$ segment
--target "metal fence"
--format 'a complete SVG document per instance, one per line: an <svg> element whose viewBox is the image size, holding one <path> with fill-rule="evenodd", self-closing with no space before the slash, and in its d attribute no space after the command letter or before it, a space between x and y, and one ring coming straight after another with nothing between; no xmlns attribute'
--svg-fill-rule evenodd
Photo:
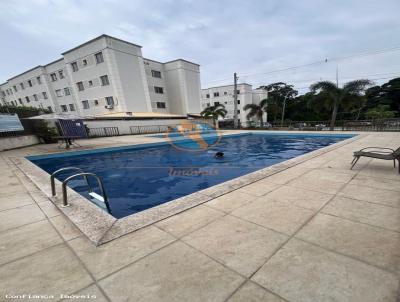
<svg viewBox="0 0 400 302"><path fill-rule="evenodd" d="M175 127L178 125L148 125L146 126L130 126L130 130L131 134L135 135L136 134L148 134L159 133L163 133L167 132L170 127Z"/></svg>
<svg viewBox="0 0 400 302"><path fill-rule="evenodd" d="M336 120L334 130L339 131L400 131L400 118L395 118L391 119L367 120ZM330 121L328 120L318 121L286 121L282 124L279 122L270 124L265 122L261 127L260 123L255 122L251 122L247 124L247 128L272 129L286 129L293 130L316 131L326 131L330 130Z"/></svg>
<svg viewBox="0 0 400 302"><path fill-rule="evenodd" d="M116 136L120 135L118 127L101 127L99 128L89 128L88 131L88 136L91 137L99 137Z"/></svg>

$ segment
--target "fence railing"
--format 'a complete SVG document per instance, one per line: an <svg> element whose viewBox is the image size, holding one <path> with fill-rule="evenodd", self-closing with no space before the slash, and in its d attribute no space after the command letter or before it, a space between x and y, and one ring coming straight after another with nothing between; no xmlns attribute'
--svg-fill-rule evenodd
<svg viewBox="0 0 400 302"><path fill-rule="evenodd" d="M393 118L393 119L359 120L336 120L334 130L345 131L400 131L400 118ZM261 126L260 123L252 122L246 126L248 127L255 127L273 129L288 128L294 130L322 131L329 130L330 120L320 120L318 121L286 121L282 124L279 122L270 124L268 123Z"/></svg>
<svg viewBox="0 0 400 302"><path fill-rule="evenodd" d="M160 133L164 133L168 131L169 127L175 127L178 125L147 125L145 126L130 126L130 130L131 134L135 135L136 134L147 134Z"/></svg>
<svg viewBox="0 0 400 302"><path fill-rule="evenodd" d="M116 136L120 135L118 127L100 127L98 128L90 128L88 131L88 136L91 137L99 137Z"/></svg>

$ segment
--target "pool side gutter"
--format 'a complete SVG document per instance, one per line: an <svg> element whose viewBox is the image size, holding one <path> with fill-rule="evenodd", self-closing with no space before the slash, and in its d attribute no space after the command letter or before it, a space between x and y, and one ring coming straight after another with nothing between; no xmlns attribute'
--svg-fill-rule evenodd
<svg viewBox="0 0 400 302"><path fill-rule="evenodd" d="M61 181L56 180L56 197L51 197L50 175L27 159L26 158L10 157L10 160L42 191L63 214L77 226L80 231L92 241L96 245L100 245L147 226L189 209L223 195L282 171L350 143L367 135L365 134L352 133L357 135L326 147L310 152L294 158L256 171L211 187L174 200L132 215L119 219L115 218L89 201L72 189L68 188L68 198L70 205L69 207L62 207Z"/></svg>

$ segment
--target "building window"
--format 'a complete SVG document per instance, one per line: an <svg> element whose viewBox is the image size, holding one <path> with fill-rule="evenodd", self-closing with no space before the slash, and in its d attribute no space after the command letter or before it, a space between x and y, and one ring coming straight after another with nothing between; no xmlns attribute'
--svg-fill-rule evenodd
<svg viewBox="0 0 400 302"><path fill-rule="evenodd" d="M39 101L37 94L34 94L33 97L34 97L34 101Z"/></svg>
<svg viewBox="0 0 400 302"><path fill-rule="evenodd" d="M39 75L37 78L36 76L37 83L40 84L41 84L41 78Z"/></svg>
<svg viewBox="0 0 400 302"><path fill-rule="evenodd" d="M161 108L162 109L166 108L166 103L164 102L157 102L156 104L157 108Z"/></svg>
<svg viewBox="0 0 400 302"><path fill-rule="evenodd" d="M68 110L66 105L62 105L60 106L61 108L62 113L63 112L67 112Z"/></svg>
<svg viewBox="0 0 400 302"><path fill-rule="evenodd" d="M85 59L83 59L82 62L84 66L87 66L87 60Z"/></svg>
<svg viewBox="0 0 400 302"><path fill-rule="evenodd" d="M28 82L29 87L32 87L33 85L31 80L26 81Z"/></svg>
<svg viewBox="0 0 400 302"><path fill-rule="evenodd" d="M224 93L224 95L227 95L228 94L226 90Z"/></svg>
<svg viewBox="0 0 400 302"><path fill-rule="evenodd" d="M68 87L66 87L65 86L64 91L65 96L66 96L70 95L70 91Z"/></svg>
<svg viewBox="0 0 400 302"><path fill-rule="evenodd" d="M71 64L72 70L73 72L77 72L79 70L78 67L77 62L72 62Z"/></svg>
<svg viewBox="0 0 400 302"><path fill-rule="evenodd" d="M49 98L47 96L47 93L46 92L42 92L43 98L45 99Z"/></svg>
<svg viewBox="0 0 400 302"><path fill-rule="evenodd" d="M55 90L55 92L57 97L62 97L62 94L61 89L59 89Z"/></svg>
<svg viewBox="0 0 400 302"><path fill-rule="evenodd" d="M210 103L205 104L208 106L206 107L210 107Z"/></svg>
<svg viewBox="0 0 400 302"><path fill-rule="evenodd" d="M17 88L14 84L13 88L15 92L17 92Z"/></svg>
<svg viewBox="0 0 400 302"><path fill-rule="evenodd" d="M78 88L79 91L83 91L84 89L84 87L83 82L77 82L76 84Z"/></svg>
<svg viewBox="0 0 400 302"><path fill-rule="evenodd" d="M237 90L237 94L240 94L240 90Z"/></svg>
<svg viewBox="0 0 400 302"><path fill-rule="evenodd" d="M161 78L161 72L160 71L152 70L151 71L152 77L157 78Z"/></svg>
<svg viewBox="0 0 400 302"><path fill-rule="evenodd" d="M50 113L54 112L53 111L52 107L50 106L47 107L47 108Z"/></svg>
<svg viewBox="0 0 400 302"><path fill-rule="evenodd" d="M64 77L63 70L59 70L58 72L60 80L61 79L65 78Z"/></svg>
<svg viewBox="0 0 400 302"><path fill-rule="evenodd" d="M31 102L30 101L29 97L27 95L25 98L27 103Z"/></svg>
<svg viewBox="0 0 400 302"><path fill-rule="evenodd" d="M154 85L155 93L159 94L163 94L163 87L159 87L155 86Z"/></svg>
<svg viewBox="0 0 400 302"><path fill-rule="evenodd" d="M210 94L206 94L206 98L210 98Z"/></svg>
<svg viewBox="0 0 400 302"><path fill-rule="evenodd" d="M95 100L94 101L95 106L98 106L99 105L99 101L97 99Z"/></svg>
<svg viewBox="0 0 400 302"><path fill-rule="evenodd" d="M113 97L106 97L106 104L110 106L113 106L114 104L114 102Z"/></svg>
<svg viewBox="0 0 400 302"><path fill-rule="evenodd" d="M238 98L237 103L238 104L240 104L240 100Z"/></svg>
<svg viewBox="0 0 400 302"><path fill-rule="evenodd" d="M89 105L89 101L88 100L84 100L83 102L82 100L83 109L89 109L90 108Z"/></svg>
<svg viewBox="0 0 400 302"><path fill-rule="evenodd" d="M213 96L215 97L219 97L219 92L214 92Z"/></svg>
<svg viewBox="0 0 400 302"><path fill-rule="evenodd" d="M214 106L219 105L221 103L217 102L214 102Z"/></svg>
<svg viewBox="0 0 400 302"><path fill-rule="evenodd" d="M237 114L240 114L240 110L237 110Z"/></svg>
<svg viewBox="0 0 400 302"><path fill-rule="evenodd" d="M74 104L69 104L69 107L70 111L75 111L75 109Z"/></svg>
<svg viewBox="0 0 400 302"><path fill-rule="evenodd" d="M20 97L18 100L21 105L23 105L22 99Z"/></svg>
<svg viewBox="0 0 400 302"><path fill-rule="evenodd" d="M51 81L54 81L52 82L57 81L57 75L55 73L51 73L50 75Z"/></svg>
<svg viewBox="0 0 400 302"><path fill-rule="evenodd" d="M91 80L89 80L88 83L90 87L93 86L93 81Z"/></svg>
<svg viewBox="0 0 400 302"><path fill-rule="evenodd" d="M109 85L109 80L107 75L104 75L100 77L101 83L102 86L106 86Z"/></svg>
<svg viewBox="0 0 400 302"><path fill-rule="evenodd" d="M25 83L20 83L21 89L25 89L24 84Z"/></svg>
<svg viewBox="0 0 400 302"><path fill-rule="evenodd" d="M102 52L97 53L95 55L96 63L98 64L104 62L104 60Z"/></svg>

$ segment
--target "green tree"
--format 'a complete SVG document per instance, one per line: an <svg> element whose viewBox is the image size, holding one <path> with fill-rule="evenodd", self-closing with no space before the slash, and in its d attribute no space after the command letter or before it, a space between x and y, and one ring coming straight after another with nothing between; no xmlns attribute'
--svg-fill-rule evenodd
<svg viewBox="0 0 400 302"><path fill-rule="evenodd" d="M298 95L298 91L293 88L293 85L289 85L283 82L278 82L259 87L259 89L267 90L268 94L268 106L267 110L268 116L271 116L275 122L280 118L282 118L284 114L286 105L287 102L291 102Z"/></svg>
<svg viewBox="0 0 400 302"><path fill-rule="evenodd" d="M220 104L212 106L210 106L204 109L200 114L202 117L211 118L212 118L215 128L217 125L217 123L216 122L219 117L225 117L227 113L227 110L226 110L224 105Z"/></svg>
<svg viewBox="0 0 400 302"><path fill-rule="evenodd" d="M367 100L366 105L366 111L373 108L377 107L379 105L388 105L392 111L395 111L398 117L400 114L400 78L395 78L380 86L375 86L370 88L366 90L366 96Z"/></svg>
<svg viewBox="0 0 400 302"><path fill-rule="evenodd" d="M263 116L267 111L268 104L267 103L267 99L262 99L259 104L247 104L242 108L246 111L250 110L249 111L246 117L247 117L248 120L250 120L250 118L254 117L258 120L259 120L261 127L263 126Z"/></svg>
<svg viewBox="0 0 400 302"><path fill-rule="evenodd" d="M319 102L323 102L324 106L331 109L331 113L330 130L333 131L335 124L339 106L344 105L349 106L356 97L361 97L367 86L372 84L371 80L364 79L349 82L344 84L343 88L338 87L335 83L328 81L322 81L315 83L310 86L311 91L316 94L314 99Z"/></svg>
<svg viewBox="0 0 400 302"><path fill-rule="evenodd" d="M374 119L378 119L393 118L395 115L395 111L391 111L389 105L378 105L378 106L369 110L368 110L366 114L368 118Z"/></svg>

